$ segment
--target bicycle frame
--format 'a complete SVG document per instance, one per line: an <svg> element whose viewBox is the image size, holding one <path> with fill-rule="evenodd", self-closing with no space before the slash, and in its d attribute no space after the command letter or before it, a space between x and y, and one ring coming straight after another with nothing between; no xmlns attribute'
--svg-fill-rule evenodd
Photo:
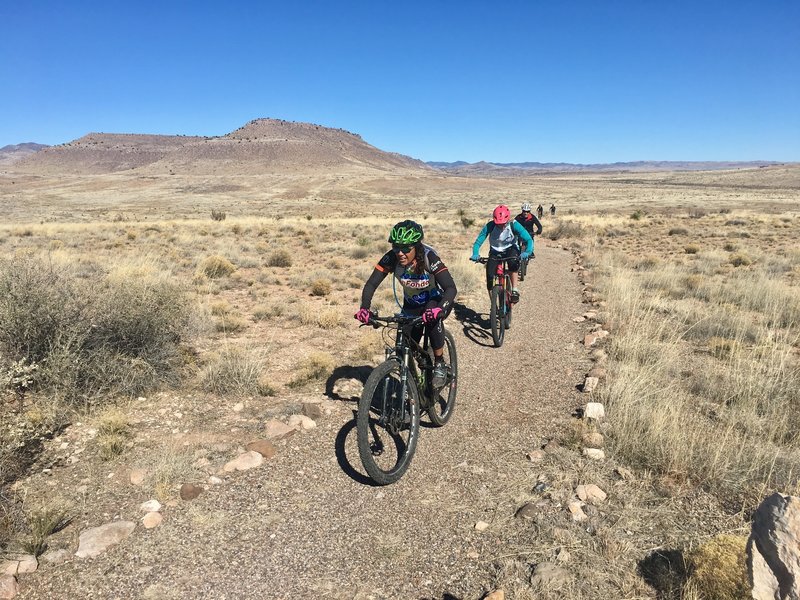
<svg viewBox="0 0 800 600"><path fill-rule="evenodd" d="M388 360L392 355L402 365L400 377L401 385L400 399L406 397L408 385L413 385L418 389L420 399L427 400L429 396L428 389L430 378L427 372L432 367L424 363L429 341L427 331L423 332L422 344L418 343L410 332L422 321L419 317L408 323L399 323L396 336L394 349L387 349L386 355ZM384 386L380 420L382 424L386 424L385 420L389 413L386 404L388 390ZM405 405L401 403L400 423L405 417ZM420 368L425 376L420 382ZM395 317L387 322L397 322ZM409 373L412 377L409 382Z"/></svg>

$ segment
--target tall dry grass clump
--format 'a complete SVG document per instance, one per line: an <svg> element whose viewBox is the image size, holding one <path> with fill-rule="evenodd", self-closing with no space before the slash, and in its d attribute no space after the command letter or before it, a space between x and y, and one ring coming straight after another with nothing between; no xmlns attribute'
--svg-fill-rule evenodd
<svg viewBox="0 0 800 600"><path fill-rule="evenodd" d="M800 472L800 391L796 383L800 378L800 368L793 349L798 341L798 323L794 318L797 300L786 284L757 273L752 278L763 285L743 285L735 278L685 287L693 267L678 264L643 273L634 269L635 258L628 261L607 254L596 263L605 265L604 277L597 278L612 316L621 325L609 348L614 370L601 394L614 427L614 449L631 463L673 477L691 479L724 497L753 502L767 489L795 490ZM785 324L787 328L774 330L777 323Z"/></svg>

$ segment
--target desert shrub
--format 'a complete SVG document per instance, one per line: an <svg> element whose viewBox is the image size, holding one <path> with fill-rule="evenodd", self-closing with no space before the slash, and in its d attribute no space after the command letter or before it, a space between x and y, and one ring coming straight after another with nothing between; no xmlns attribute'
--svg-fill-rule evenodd
<svg viewBox="0 0 800 600"><path fill-rule="evenodd" d="M753 261L751 257L744 253L738 253L731 256L730 259L730 263L735 267L752 265Z"/></svg>
<svg viewBox="0 0 800 600"><path fill-rule="evenodd" d="M637 208L630 216L631 219L637 221L642 219L645 215L645 214L642 210L638 209Z"/></svg>
<svg viewBox="0 0 800 600"><path fill-rule="evenodd" d="M684 252L687 254L693 254L691 255L697 254L700 250L700 246L697 244L692 244L687 244L684 248Z"/></svg>
<svg viewBox="0 0 800 600"><path fill-rule="evenodd" d="M331 293L332 289L332 285L331 281L325 278L321 278L313 281L311 285L311 292L312 296L326 296Z"/></svg>
<svg viewBox="0 0 800 600"><path fill-rule="evenodd" d="M219 211L212 209L211 212L211 216L212 220L217 221L222 221L226 219L226 213L221 211Z"/></svg>
<svg viewBox="0 0 800 600"><path fill-rule="evenodd" d="M200 383L203 389L220 395L224 394L253 395L259 393L259 381L263 374L265 365L263 352L255 349L230 347L223 350L220 354L212 356L200 375Z"/></svg>
<svg viewBox="0 0 800 600"><path fill-rule="evenodd" d="M747 224L748 223L744 220L740 219L730 219L725 222L726 227L727 226L743 226Z"/></svg>
<svg viewBox="0 0 800 600"><path fill-rule="evenodd" d="M312 381L326 378L333 372L334 366L334 360L332 356L325 352L313 352L304 360L300 364L295 376L289 385L292 387L298 387Z"/></svg>
<svg viewBox="0 0 800 600"><path fill-rule="evenodd" d="M368 257L370 253L368 249L364 247L356 247L351 250L350 256L355 259L360 260L364 259Z"/></svg>
<svg viewBox="0 0 800 600"><path fill-rule="evenodd" d="M187 303L182 289L163 278L138 273L134 276L107 275L93 270L79 274L68 266L57 267L33 256L0 262L0 350L10 360L26 359L30 363L39 364L33 384L58 397L70 399L95 397L111 390L124 394L135 395L174 373L178 345L187 320Z"/></svg>
<svg viewBox="0 0 800 600"><path fill-rule="evenodd" d="M737 250L737 245L731 242L726 242L723 246L724 251L732 252Z"/></svg>
<svg viewBox="0 0 800 600"><path fill-rule="evenodd" d="M341 313L335 308L329 308L318 313L317 318L317 323L320 328L325 329L332 329L340 326L342 323Z"/></svg>
<svg viewBox="0 0 800 600"><path fill-rule="evenodd" d="M710 540L689 554L688 559L690 570L689 584L697 590L702 598L721 600L738 600L750 597L751 588L749 584L746 563L746 537L723 534Z"/></svg>
<svg viewBox="0 0 800 600"><path fill-rule="evenodd" d="M585 229L579 222L571 221L567 221L560 220L556 224L547 234L548 238L555 241L564 238L579 238L583 237L585 233Z"/></svg>
<svg viewBox="0 0 800 600"><path fill-rule="evenodd" d="M676 235L688 235L688 231L686 228L680 227L674 227L676 228L671 228L667 234L671 236Z"/></svg>
<svg viewBox="0 0 800 600"><path fill-rule="evenodd" d="M291 254L285 248L271 253L267 260L267 265L273 267L289 268L292 264Z"/></svg>
<svg viewBox="0 0 800 600"><path fill-rule="evenodd" d="M215 330L228 334L240 332L247 328L249 326L249 322L239 314L229 313L231 314L226 314L220 317L215 324Z"/></svg>
<svg viewBox="0 0 800 600"><path fill-rule="evenodd" d="M198 270L210 278L218 278L230 275L232 273L236 270L236 266L227 259L217 255L213 255L204 259L199 265Z"/></svg>
<svg viewBox="0 0 800 600"><path fill-rule="evenodd" d="M283 315L285 308L284 303L277 302L270 304L258 305L252 312L253 316L257 321L266 320L279 317Z"/></svg>
<svg viewBox="0 0 800 600"><path fill-rule="evenodd" d="M702 218L706 216L707 212L703 209L698 208L694 208L689 211L689 218L696 219Z"/></svg>

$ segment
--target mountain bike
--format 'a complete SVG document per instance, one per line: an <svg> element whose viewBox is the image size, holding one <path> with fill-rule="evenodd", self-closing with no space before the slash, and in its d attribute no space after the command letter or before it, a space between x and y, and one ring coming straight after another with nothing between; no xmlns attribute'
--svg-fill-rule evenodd
<svg viewBox="0 0 800 600"><path fill-rule="evenodd" d="M422 318L400 314L392 317L372 316L369 324L376 328L383 327L396 330L394 346L386 348L386 360L372 371L364 386L357 413L357 436L360 459L368 475L379 485L387 485L398 481L409 467L418 443L421 411L427 412L433 426L441 427L451 418L456 399L458 367L455 342L451 333L445 329L444 358L448 366L444 386L436 389L432 384L434 357L427 333L423 334L422 343L417 342L412 335L414 328L422 325Z"/></svg>
<svg viewBox="0 0 800 600"><path fill-rule="evenodd" d="M512 316L512 286L508 266L508 260L504 258L494 258L498 263L490 293L491 302L490 313L490 320L493 342L496 347L502 346L506 329L510 327ZM490 259L486 257L479 257L478 262L482 264L488 263Z"/></svg>

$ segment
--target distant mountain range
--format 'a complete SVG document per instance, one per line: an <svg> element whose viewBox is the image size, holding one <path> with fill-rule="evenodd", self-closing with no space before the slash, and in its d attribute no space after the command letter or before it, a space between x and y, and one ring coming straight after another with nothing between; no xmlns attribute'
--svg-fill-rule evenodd
<svg viewBox="0 0 800 600"><path fill-rule="evenodd" d="M525 176L537 173L602 172L643 172L666 171L703 171L745 168L757 168L782 164L774 161L641 161L589 164L527 162L511 163L496 163L483 161L474 163L469 163L464 161L446 162L428 161L428 165L451 174L470 176Z"/></svg>

